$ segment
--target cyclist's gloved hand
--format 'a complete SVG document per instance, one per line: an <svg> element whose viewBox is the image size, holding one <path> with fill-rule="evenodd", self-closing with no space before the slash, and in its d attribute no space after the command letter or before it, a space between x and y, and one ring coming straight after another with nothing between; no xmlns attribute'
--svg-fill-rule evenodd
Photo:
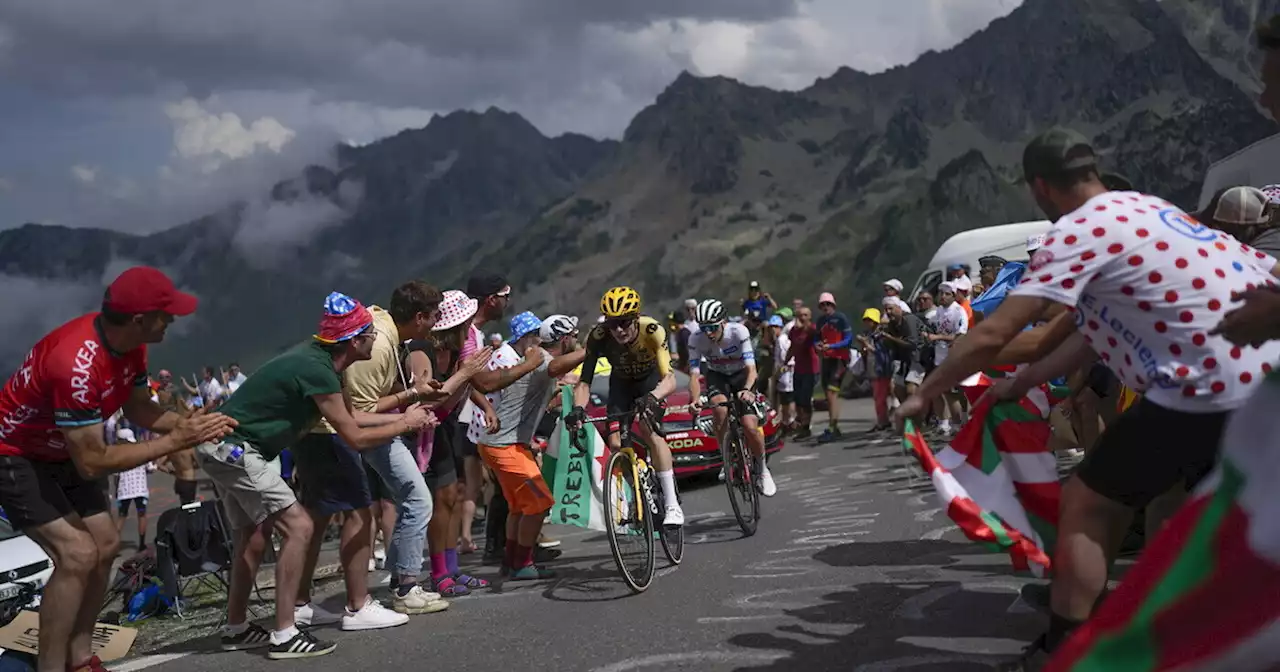
<svg viewBox="0 0 1280 672"><path fill-rule="evenodd" d="M575 406L570 411L565 418L566 427L574 432L581 427L586 421L588 416L585 409L580 406Z"/></svg>

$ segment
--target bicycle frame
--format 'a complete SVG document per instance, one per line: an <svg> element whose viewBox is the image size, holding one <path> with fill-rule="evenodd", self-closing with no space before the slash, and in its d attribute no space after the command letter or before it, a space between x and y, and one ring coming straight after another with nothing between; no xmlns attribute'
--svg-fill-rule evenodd
<svg viewBox="0 0 1280 672"><path fill-rule="evenodd" d="M598 418L587 419L586 423L593 424L602 424L619 421L619 451L629 456L631 460L631 475L633 483L641 483L640 475L641 471L649 469L648 465L635 450L631 440L631 428L637 412L633 409L624 413L608 415ZM638 518L642 522L647 512L647 506L640 506ZM606 433L606 447L608 442Z"/></svg>

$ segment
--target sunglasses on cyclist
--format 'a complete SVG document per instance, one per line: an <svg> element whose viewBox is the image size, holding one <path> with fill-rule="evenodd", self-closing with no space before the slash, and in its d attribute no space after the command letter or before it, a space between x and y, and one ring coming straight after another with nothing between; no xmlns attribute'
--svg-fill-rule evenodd
<svg viewBox="0 0 1280 672"><path fill-rule="evenodd" d="M717 332L720 329L722 325L718 323L714 324L705 324L699 325L700 329L703 333L710 334Z"/></svg>
<svg viewBox="0 0 1280 672"><path fill-rule="evenodd" d="M634 317L625 317L621 318L614 318L606 320L604 324L609 330L619 330L626 329L633 325L638 319Z"/></svg>

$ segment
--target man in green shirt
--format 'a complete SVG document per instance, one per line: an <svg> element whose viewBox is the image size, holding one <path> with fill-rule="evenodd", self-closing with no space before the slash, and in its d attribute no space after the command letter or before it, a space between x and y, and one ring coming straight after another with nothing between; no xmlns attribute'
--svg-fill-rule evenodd
<svg viewBox="0 0 1280 672"><path fill-rule="evenodd" d="M411 406L402 414L374 414L353 410L342 384L341 373L355 362L369 359L378 334L369 310L351 298L334 291L325 301L325 314L313 339L274 358L244 383L219 411L239 422L234 432L219 442L199 445L196 451L205 471L219 487L234 536L233 567L227 621L221 639L224 651L268 646L268 659L312 657L332 652L336 645L321 641L294 625L294 607L313 526L310 517L297 503L291 489L268 463L324 418L346 444L358 451L380 445L397 435L434 425L434 416L419 406ZM283 537L276 568L276 629L271 632L247 621L248 595L273 529Z"/></svg>

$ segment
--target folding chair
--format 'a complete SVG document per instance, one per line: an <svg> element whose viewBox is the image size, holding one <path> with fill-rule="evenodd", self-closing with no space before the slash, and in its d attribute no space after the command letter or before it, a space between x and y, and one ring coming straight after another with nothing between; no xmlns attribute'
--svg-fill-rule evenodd
<svg viewBox="0 0 1280 672"><path fill-rule="evenodd" d="M162 583L164 595L172 601L179 616L183 617L183 603L194 588L200 586L229 593L231 543L220 501L204 500L166 511L160 517L155 540L157 571Z"/></svg>

